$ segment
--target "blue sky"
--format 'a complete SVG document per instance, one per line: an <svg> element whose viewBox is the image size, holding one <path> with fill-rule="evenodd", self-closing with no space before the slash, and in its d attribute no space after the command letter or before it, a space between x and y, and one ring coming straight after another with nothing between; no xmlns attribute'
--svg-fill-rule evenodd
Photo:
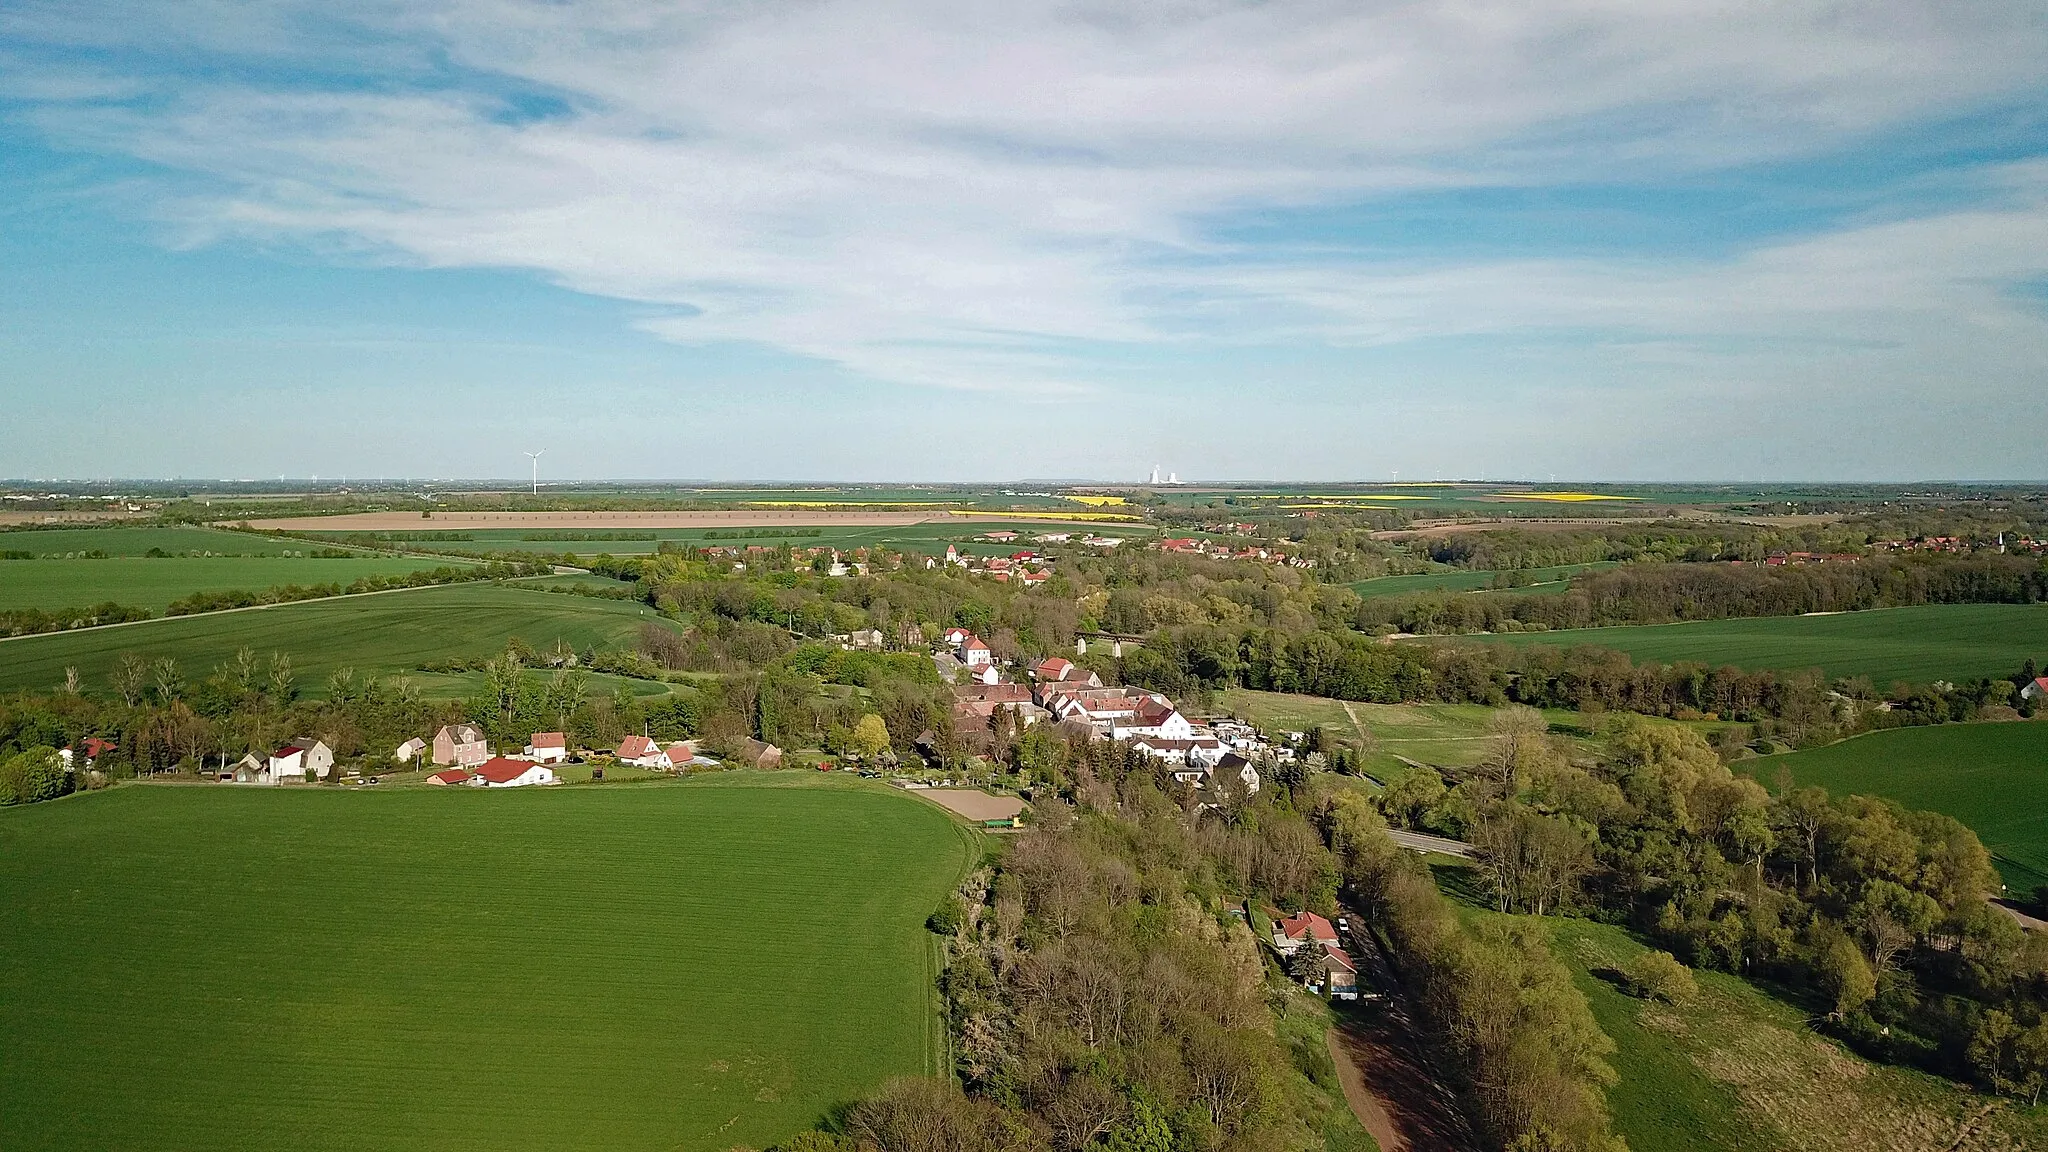
<svg viewBox="0 0 2048 1152"><path fill-rule="evenodd" d="M1563 476L1590 479L2048 479L2048 14L2037 4L1348 3L986 4L910 0L768 6L484 0L352 4L13 0L0 15L0 396L16 434L0 440L2 476L516 476L537 447L555 478L874 479L1137 478L1157 462L1189 479Z"/></svg>

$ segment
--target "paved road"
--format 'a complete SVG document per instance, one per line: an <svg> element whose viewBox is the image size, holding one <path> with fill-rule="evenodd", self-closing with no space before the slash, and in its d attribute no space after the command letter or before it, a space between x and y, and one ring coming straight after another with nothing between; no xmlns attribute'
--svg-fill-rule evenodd
<svg viewBox="0 0 2048 1152"><path fill-rule="evenodd" d="M1474 856L1474 848L1466 843L1438 836L1401 830L1390 830L1389 834L1396 844L1405 849L1427 853L1437 853L1468 859Z"/></svg>

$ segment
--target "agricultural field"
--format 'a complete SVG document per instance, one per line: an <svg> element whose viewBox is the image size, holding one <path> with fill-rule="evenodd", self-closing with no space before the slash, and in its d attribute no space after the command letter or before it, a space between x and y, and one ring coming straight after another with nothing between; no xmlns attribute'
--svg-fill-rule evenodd
<svg viewBox="0 0 2048 1152"><path fill-rule="evenodd" d="M1867 676L1882 689L1897 681L1924 683L1942 679L1959 682L1978 677L2001 677L2016 673L2027 658L2048 658L2048 605L2006 605L1993 604L1908 607L1826 615L1736 619L1471 637L1482 642L1567 647L1586 645L1621 651L1642 662L1698 661L1714 666L1791 670L1819 667L1829 678Z"/></svg>
<svg viewBox="0 0 2048 1152"><path fill-rule="evenodd" d="M26 551L39 558L98 551L110 557L143 557L153 549L179 556L281 556L307 550L308 544L249 533L199 527L97 527L69 529L29 529L0 532L0 552Z"/></svg>
<svg viewBox="0 0 2048 1152"><path fill-rule="evenodd" d="M2048 768L2048 721L2017 723L1976 723L1907 728L1871 733L1828 746L1745 761L1737 766L1769 785L1784 770L1800 785L1819 785L1833 794L1870 794L1888 797L1910 808L1946 812L1974 830L1993 855L2009 887L2027 895L2048 882Z"/></svg>
<svg viewBox="0 0 2048 1152"><path fill-rule="evenodd" d="M401 546L412 552L566 552L582 555L638 556L656 553L663 541L698 546L748 547L788 545L794 548L831 547L842 550L873 546L942 556L950 542L962 553L987 556L1004 555L1032 546L1031 537L1048 532L1090 530L1084 526L1041 520L988 520L944 520L912 524L790 525L714 528L596 528L588 530L493 528L457 529L467 540L405 540ZM320 533L337 541L371 547L396 547L390 536L380 541L374 533ZM1149 537L1156 529L1146 524L1118 523L1113 526L1097 524L1092 529L1108 535ZM1019 541L1000 545L980 538L986 533L1002 529L1018 532ZM562 539L577 534L639 537L630 539Z"/></svg>
<svg viewBox="0 0 2048 1152"><path fill-rule="evenodd" d="M104 687L110 669L123 653L175 658L188 677L203 676L242 647L289 653L303 693L318 696L328 674L344 666L375 674L406 673L423 663L495 655L516 635L538 650L552 650L559 642L576 649L631 646L642 624L659 616L640 602L546 593L527 588L491 583L443 586L298 603L0 641L0 690L45 689L63 682L66 666L77 667L89 692Z"/></svg>
<svg viewBox="0 0 2048 1152"><path fill-rule="evenodd" d="M418 788L280 790L136 785L0 813L0 1095L11 1152L82 1147L184 1149L721 1149L771 1146L888 1079L943 1067L933 941L922 922L978 855L977 835L932 806L876 787L790 775L510 791Z"/></svg>
<svg viewBox="0 0 2048 1152"><path fill-rule="evenodd" d="M1348 585L1359 596L1368 598L1436 591L1455 592L1482 592L1492 590L1494 579L1503 574L1492 571L1447 568L1434 572L1373 578ZM1596 562L1526 570L1521 574L1529 582L1522 586L1504 590L1524 594L1561 594L1568 590L1570 578L1578 573L1608 569L1620 566L1615 562Z"/></svg>
<svg viewBox="0 0 2048 1152"><path fill-rule="evenodd" d="M1645 949L1619 927L1555 918L1547 921L1556 954L1567 964L1601 1027L1618 1047L1610 1061L1620 1078L1607 1092L1617 1129L1634 1152L1999 1152L2038 1145L2048 1137L2048 1109L2029 1109L1989 1099L1937 1078L1905 1069L1870 1064L1812 1030L1807 1014L1726 973L1697 972L1698 998L1683 1006L1647 1002L1625 994L1611 981L1613 972Z"/></svg>
<svg viewBox="0 0 2048 1152"><path fill-rule="evenodd" d="M82 607L109 601L159 612L175 601L195 593L238 590L255 591L282 585L346 584L365 576L397 575L444 566L467 566L467 562L454 559L440 561L398 557L313 558L270 555L237 557L167 558L47 559L0 561L0 609L58 609Z"/></svg>

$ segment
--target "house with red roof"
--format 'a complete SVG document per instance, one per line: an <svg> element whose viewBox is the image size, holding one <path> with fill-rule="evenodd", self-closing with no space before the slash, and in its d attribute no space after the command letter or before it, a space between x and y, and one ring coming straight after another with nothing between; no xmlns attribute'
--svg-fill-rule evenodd
<svg viewBox="0 0 2048 1152"><path fill-rule="evenodd" d="M524 752L527 759L537 763L548 764L558 764L567 761L566 735L561 732L539 732L533 734Z"/></svg>
<svg viewBox="0 0 2048 1152"><path fill-rule="evenodd" d="M2021 689L2020 697L2025 700L2040 700L2048 697L2048 676L2036 678Z"/></svg>
<svg viewBox="0 0 2048 1152"><path fill-rule="evenodd" d="M467 782L471 786L499 788L556 784L557 777L551 768L528 761L499 757L493 758L478 766Z"/></svg>
<svg viewBox="0 0 2048 1152"><path fill-rule="evenodd" d="M1286 955L1291 955L1306 943L1337 945L1339 941L1338 932L1329 920L1311 911L1304 911L1275 922L1272 940L1276 950Z"/></svg>
<svg viewBox="0 0 2048 1152"><path fill-rule="evenodd" d="M468 770L460 768L450 768L432 774L425 779L427 783L440 786L461 785L469 783L472 774Z"/></svg>
<svg viewBox="0 0 2048 1152"><path fill-rule="evenodd" d="M274 751L268 759L267 766L271 783L302 782L308 774L317 779L325 779L330 775L334 761L333 750L321 740L302 737Z"/></svg>
<svg viewBox="0 0 2048 1152"><path fill-rule="evenodd" d="M992 664L992 654L987 644L978 637L969 633L958 646L958 657L963 665L971 670Z"/></svg>

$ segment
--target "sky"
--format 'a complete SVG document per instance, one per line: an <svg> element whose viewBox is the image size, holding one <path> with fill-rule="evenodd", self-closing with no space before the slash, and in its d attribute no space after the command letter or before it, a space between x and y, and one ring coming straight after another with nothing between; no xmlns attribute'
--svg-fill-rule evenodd
<svg viewBox="0 0 2048 1152"><path fill-rule="evenodd" d="M543 480L1138 480L1158 465L1184 479L2048 480L2048 7L2034 0L1701 3L1697 0L1234 2L465 0L6 0L0 22L0 477L517 477L541 448Z"/></svg>

